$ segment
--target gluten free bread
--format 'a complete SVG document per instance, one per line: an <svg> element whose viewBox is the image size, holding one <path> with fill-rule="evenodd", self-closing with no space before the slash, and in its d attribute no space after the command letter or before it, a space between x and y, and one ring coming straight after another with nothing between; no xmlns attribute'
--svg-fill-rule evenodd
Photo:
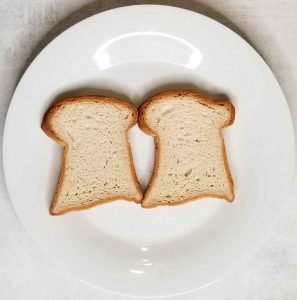
<svg viewBox="0 0 297 300"><path fill-rule="evenodd" d="M140 202L142 198L142 193L136 177L127 134L128 130L136 124L138 113L136 107L131 103L112 98L93 96L83 96L64 100L53 106L44 117L42 128L47 135L64 147L60 177L50 210L52 215L60 215L73 210L79 210L88 208L114 200L121 199Z"/></svg>
<svg viewBox="0 0 297 300"><path fill-rule="evenodd" d="M214 101L195 92L180 90L159 94L146 101L139 110L139 126L145 132L155 137L155 163L154 172L141 204L146 208L154 207L160 205L175 205L199 198L208 197L222 198L232 202L234 197L233 181L229 170L223 138L222 129L232 124L235 116L235 111L233 106L228 100Z"/></svg>

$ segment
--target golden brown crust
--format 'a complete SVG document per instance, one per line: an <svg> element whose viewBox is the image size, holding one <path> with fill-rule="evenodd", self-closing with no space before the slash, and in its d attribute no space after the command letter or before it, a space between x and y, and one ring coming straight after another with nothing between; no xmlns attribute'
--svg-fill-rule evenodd
<svg viewBox="0 0 297 300"><path fill-rule="evenodd" d="M140 204L143 195L138 181L136 175L129 141L128 140L128 130L134 126L137 122L138 116L138 112L136 107L132 103L114 98L112 98L101 96L95 96L91 95L89 96L80 96L68 98L60 101L48 110L45 115L43 119L41 127L46 134L64 148L61 165L61 170L58 182L53 200L49 211L51 215L62 215L68 212L72 211L76 211L88 209L92 207L110 202L116 200L122 200L133 201ZM119 196L107 198L103 200L99 200L83 206L70 208L57 212L55 210L58 199L64 180L64 176L67 153L68 153L68 145L62 140L58 136L55 132L52 126L52 120L55 115L63 106L68 105L74 105L78 103L96 103L101 102L117 105L127 106L133 114L133 118L127 130L126 135L126 139L128 148L131 174L133 182L138 193L140 197L136 198L123 196Z"/></svg>
<svg viewBox="0 0 297 300"><path fill-rule="evenodd" d="M143 103L139 109L138 124L141 130L150 135L154 137L155 143L155 160L153 173L147 188L144 194L141 204L143 208L153 208L159 206L174 206L184 204L184 203L203 198L215 198L224 199L229 202L233 201L235 197L234 192L234 185L229 166L227 158L226 149L222 133L222 129L229 126L233 124L235 117L235 109L229 100L214 100L210 98L205 97L197 92L189 90L175 90L158 94L152 97ZM206 194L198 195L184 199L185 200L175 203L156 203L148 205L144 203L152 189L158 174L160 155L160 148L161 146L160 139L157 133L152 130L147 124L145 117L145 113L149 106L158 101L165 101L167 97L172 97L177 96L188 95L197 100L201 104L211 107L223 106L227 108L230 112L230 118L223 126L219 128L222 146L222 153L224 161L225 168L230 189L232 195L229 197L225 195L219 194Z"/></svg>

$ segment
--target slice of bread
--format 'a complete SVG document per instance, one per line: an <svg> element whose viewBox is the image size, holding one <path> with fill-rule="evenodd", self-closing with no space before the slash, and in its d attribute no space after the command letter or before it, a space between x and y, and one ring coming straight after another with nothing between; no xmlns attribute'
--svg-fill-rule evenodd
<svg viewBox="0 0 297 300"><path fill-rule="evenodd" d="M42 128L48 136L64 147L60 177L50 211L51 215L60 215L70 211L85 209L114 200L121 199L140 202L142 198L142 193L136 177L127 133L130 128L136 124L138 115L137 108L131 103L112 98L93 96L83 96L66 99L53 106L46 114L42 124Z"/></svg>
<svg viewBox="0 0 297 300"><path fill-rule="evenodd" d="M153 174L141 205L146 208L162 205L177 205L188 201L206 197L222 198L232 202L234 198L233 181L229 170L223 138L222 129L232 124L235 116L235 110L233 106L228 100L214 101L193 91L178 90L159 94L146 101L139 110L139 126L146 133L155 137L155 165Z"/></svg>

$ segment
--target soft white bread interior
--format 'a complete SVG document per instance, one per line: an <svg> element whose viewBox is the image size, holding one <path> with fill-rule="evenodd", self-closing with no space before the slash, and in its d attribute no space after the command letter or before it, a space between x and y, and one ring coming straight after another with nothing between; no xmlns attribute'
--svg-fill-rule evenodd
<svg viewBox="0 0 297 300"><path fill-rule="evenodd" d="M54 198L49 212L54 215L59 215L69 211L89 208L96 205L118 199L124 199L139 202L143 197L135 174L127 132L137 121L138 112L135 106L131 103L112 98L93 96L83 96L64 100L52 107L44 117L42 128L49 136L64 147L64 152L62 160L61 173Z"/></svg>
<svg viewBox="0 0 297 300"><path fill-rule="evenodd" d="M148 100L141 106L139 116L139 126L145 132L155 137L155 163L154 172L142 202L142 207L154 207L160 205L177 205L187 201L205 197L222 198L232 202L234 198L233 182L228 165L222 132L222 128L231 125L234 119L235 113L234 107L228 100L214 101L192 91L173 91L157 95Z"/></svg>

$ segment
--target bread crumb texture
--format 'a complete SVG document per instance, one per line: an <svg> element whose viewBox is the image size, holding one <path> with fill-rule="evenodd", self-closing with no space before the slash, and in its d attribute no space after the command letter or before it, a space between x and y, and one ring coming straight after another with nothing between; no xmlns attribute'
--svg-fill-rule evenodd
<svg viewBox="0 0 297 300"><path fill-rule="evenodd" d="M145 102L140 109L140 127L146 132L155 136L156 149L154 174L142 202L142 207L152 207L160 205L174 205L199 198L206 197L217 197L232 201L234 197L233 184L227 161L221 128L232 125L235 113L234 108L228 100L218 101L213 101L191 91L176 91L158 95Z"/></svg>
<svg viewBox="0 0 297 300"><path fill-rule="evenodd" d="M137 202L141 200L142 196L135 174L127 136L127 130L137 122L137 109L131 104L114 99L95 97L82 98L63 101L52 108L45 117L44 126L46 132L54 139L61 142L65 146L61 174L56 193L50 210L52 214L61 214L70 210L86 208L109 201L117 199L133 200Z"/></svg>

